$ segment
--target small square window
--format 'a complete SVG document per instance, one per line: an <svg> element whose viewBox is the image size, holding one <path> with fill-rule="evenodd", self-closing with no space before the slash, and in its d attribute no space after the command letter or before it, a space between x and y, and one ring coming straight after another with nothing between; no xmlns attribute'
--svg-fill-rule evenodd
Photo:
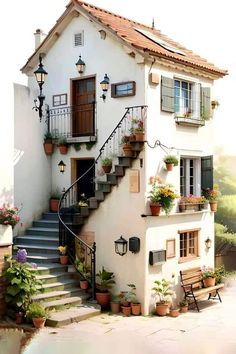
<svg viewBox="0 0 236 354"><path fill-rule="evenodd" d="M111 85L111 97L115 98L122 97L134 96L136 92L136 83L133 81L128 81L130 82L126 82L116 83Z"/></svg>
<svg viewBox="0 0 236 354"><path fill-rule="evenodd" d="M53 107L55 107L65 105L67 104L67 94L60 94L58 95L53 95L52 104L53 102Z"/></svg>

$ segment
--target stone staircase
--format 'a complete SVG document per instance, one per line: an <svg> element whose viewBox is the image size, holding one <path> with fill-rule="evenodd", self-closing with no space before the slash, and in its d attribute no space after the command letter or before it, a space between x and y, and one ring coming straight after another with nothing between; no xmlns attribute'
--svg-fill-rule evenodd
<svg viewBox="0 0 236 354"><path fill-rule="evenodd" d="M79 288L79 279L77 273L73 271L69 272L69 266L64 266L59 263L59 255L57 249L59 245L59 239L58 218L56 213L44 213L41 220L35 221L32 227L26 230L25 235L16 237L14 244L20 249L25 248L27 252L27 258L28 262L37 263L37 278L42 280L44 292L38 294L33 297L33 301L40 301L46 309L50 310L50 316L47 320L46 325L56 327L79 321L100 313L100 310L94 306L90 305L86 302L90 295Z"/></svg>

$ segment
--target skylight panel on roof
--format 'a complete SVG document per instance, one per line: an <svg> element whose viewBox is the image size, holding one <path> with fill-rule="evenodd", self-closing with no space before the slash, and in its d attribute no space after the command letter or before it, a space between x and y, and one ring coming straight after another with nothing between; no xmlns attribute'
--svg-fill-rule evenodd
<svg viewBox="0 0 236 354"><path fill-rule="evenodd" d="M177 53L178 54L183 55L185 56L186 54L177 48L173 46L172 46L166 42L159 38L155 35L149 32L139 28L135 28L136 31L143 35L147 38L151 40L165 49L171 52Z"/></svg>

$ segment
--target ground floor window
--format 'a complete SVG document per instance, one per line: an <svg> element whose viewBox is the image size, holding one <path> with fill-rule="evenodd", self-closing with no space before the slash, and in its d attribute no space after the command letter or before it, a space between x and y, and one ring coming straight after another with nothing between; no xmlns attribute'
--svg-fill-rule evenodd
<svg viewBox="0 0 236 354"><path fill-rule="evenodd" d="M190 260L191 259L199 256L199 249L198 245L199 241L199 230L201 229L195 229L193 230L189 230L179 231L179 237L180 257L180 261Z"/></svg>

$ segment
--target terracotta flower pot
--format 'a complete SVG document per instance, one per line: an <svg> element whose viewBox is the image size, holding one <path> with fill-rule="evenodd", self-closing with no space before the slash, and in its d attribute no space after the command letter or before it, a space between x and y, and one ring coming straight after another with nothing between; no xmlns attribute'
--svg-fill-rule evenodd
<svg viewBox="0 0 236 354"><path fill-rule="evenodd" d="M179 311L181 310L177 309L171 309L169 315L172 317L178 317L179 315Z"/></svg>
<svg viewBox="0 0 236 354"><path fill-rule="evenodd" d="M157 303L156 306L156 314L160 316L166 316L169 311L169 305L168 303L166 304Z"/></svg>
<svg viewBox="0 0 236 354"><path fill-rule="evenodd" d="M131 310L132 314L137 316L141 314L141 305L140 303L136 304L131 303Z"/></svg>
<svg viewBox="0 0 236 354"><path fill-rule="evenodd" d="M150 204L151 214L154 216L159 216L161 211L161 205L157 203L155 204L150 203L152 204Z"/></svg>
<svg viewBox="0 0 236 354"><path fill-rule="evenodd" d="M50 199L50 211L53 212L57 212L58 210L59 203L59 199Z"/></svg>
<svg viewBox="0 0 236 354"><path fill-rule="evenodd" d="M120 302L115 301L111 301L110 303L111 311L112 313L116 314L120 312Z"/></svg>
<svg viewBox="0 0 236 354"><path fill-rule="evenodd" d="M180 312L183 313L189 312L188 311L188 306L181 306L180 308Z"/></svg>
<svg viewBox="0 0 236 354"><path fill-rule="evenodd" d="M54 150L54 144L53 146L52 142L44 142L44 150L46 155L52 155Z"/></svg>
<svg viewBox="0 0 236 354"><path fill-rule="evenodd" d="M204 287L208 287L216 285L215 284L215 278L213 277L207 277L209 278L204 278L203 281Z"/></svg>
<svg viewBox="0 0 236 354"><path fill-rule="evenodd" d="M124 154L126 157L132 157L133 155L132 146L129 144L125 144L122 146Z"/></svg>
<svg viewBox="0 0 236 354"><path fill-rule="evenodd" d="M69 257L66 255L60 255L60 263L63 265L67 265L68 263Z"/></svg>
<svg viewBox="0 0 236 354"><path fill-rule="evenodd" d="M111 299L111 294L108 292L101 293L97 292L96 295L96 299L98 304L101 306L102 310L109 309L110 297Z"/></svg>
<svg viewBox="0 0 236 354"><path fill-rule="evenodd" d="M86 280L80 280L80 288L84 290L87 290L89 285L88 281Z"/></svg>
<svg viewBox="0 0 236 354"><path fill-rule="evenodd" d="M40 329L44 327L46 319L47 318L32 318L33 323L35 328L36 328Z"/></svg>
<svg viewBox="0 0 236 354"><path fill-rule="evenodd" d="M67 154L68 150L68 146L66 145L59 145L59 150L61 154Z"/></svg>
<svg viewBox="0 0 236 354"><path fill-rule="evenodd" d="M210 202L210 208L212 212L216 212L217 210L217 202Z"/></svg>
<svg viewBox="0 0 236 354"><path fill-rule="evenodd" d="M122 313L126 316L130 316L131 314L131 308L132 307L128 306L129 307L125 306L120 307L122 308Z"/></svg>
<svg viewBox="0 0 236 354"><path fill-rule="evenodd" d="M170 163L166 163L166 167L167 171L172 171L174 166L174 164Z"/></svg>
<svg viewBox="0 0 236 354"><path fill-rule="evenodd" d="M136 132L135 135L135 140L138 141L144 141L144 132Z"/></svg>
<svg viewBox="0 0 236 354"><path fill-rule="evenodd" d="M105 173L110 173L111 169L112 169L112 165L102 165L102 167Z"/></svg>

